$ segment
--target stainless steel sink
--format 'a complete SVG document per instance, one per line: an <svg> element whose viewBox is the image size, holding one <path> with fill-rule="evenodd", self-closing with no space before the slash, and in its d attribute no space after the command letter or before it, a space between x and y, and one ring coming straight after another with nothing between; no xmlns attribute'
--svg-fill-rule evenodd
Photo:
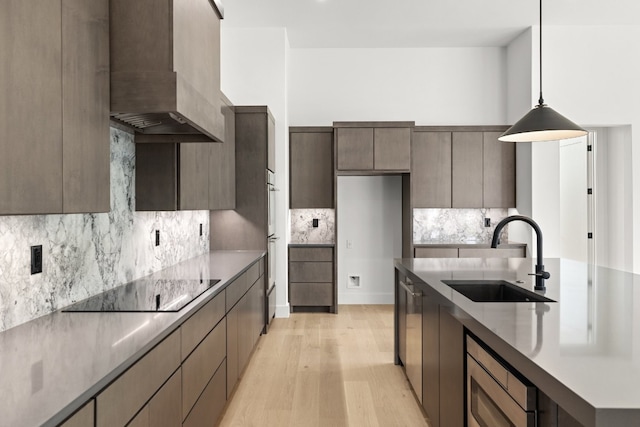
<svg viewBox="0 0 640 427"><path fill-rule="evenodd" d="M442 282L471 300L477 302L557 302L543 296L519 287L506 281L500 280L443 280Z"/></svg>

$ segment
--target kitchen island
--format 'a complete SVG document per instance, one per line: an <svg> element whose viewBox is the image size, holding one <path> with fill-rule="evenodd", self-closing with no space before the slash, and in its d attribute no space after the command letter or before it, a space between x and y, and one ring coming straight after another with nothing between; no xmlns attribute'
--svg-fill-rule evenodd
<svg viewBox="0 0 640 427"><path fill-rule="evenodd" d="M147 372L137 371L138 378L153 380L157 365L167 365L163 359L168 350L176 354L175 366L167 366L175 381L172 385L180 386L180 372L186 385L189 363L205 359L212 342L214 349L224 348L224 336L231 337L231 318L224 320L247 299L251 304L240 307L242 313L234 315L235 332L241 332L246 337L248 333L243 331L242 315L249 308L257 313L249 322L252 330L249 339L253 341L262 330L264 306L255 305L260 302L264 303L264 261L265 251L213 251L144 277L148 281L195 280L199 282L215 279L219 281L177 312L55 312L0 333L0 365L2 376L0 383L0 403L1 425L14 426L57 426L80 408L88 408L90 425L94 425L93 405L99 426L101 417L100 396L146 359L161 362ZM240 369L227 351L219 359L228 359L220 365ZM231 389L238 375L232 376L228 367L226 381ZM223 393L221 405L226 400L224 383L226 375L222 372L220 376ZM142 386L139 381L132 387L125 387L126 391L138 391ZM245 362L251 350L252 341L245 345ZM245 338L241 336L235 350L242 348ZM221 347L212 340L223 336ZM180 412L180 423L185 417L188 425L187 413ZM147 405L140 412L148 416ZM186 403L177 401L178 410ZM139 408L131 408L132 417ZM166 380L160 377L157 384L161 384ZM220 334L208 333L212 328ZM123 412L116 408L117 415ZM148 399L142 395L143 403ZM193 345L186 347L189 340Z"/></svg>
<svg viewBox="0 0 640 427"><path fill-rule="evenodd" d="M640 318L640 276L563 259L546 259L544 263L551 276L546 282L546 297L556 302L474 302L446 285L442 280L505 280L532 291L534 282L529 273L534 271L535 259L489 259L472 258L468 259L396 259L396 363L407 363L400 359L403 321L410 324L413 320L408 316L402 320L398 315L399 282L403 279L413 284L415 291L422 299L423 368L424 390L415 390L435 426L453 426L442 421L447 414L446 402L454 402L455 406L451 413L464 412L466 386L458 383L465 378L462 373L451 375L452 367L463 370L465 339L461 334L473 336L534 385L545 399L557 405L554 421L544 425L553 425L620 426L640 425ZM429 319L440 319L441 329L449 316L461 326L459 336L441 333L434 348L429 349ZM432 403L434 384L443 394L445 385L453 397L444 395ZM436 365L441 370L430 384L428 371ZM439 364L434 365L430 356L432 352L440 353ZM435 305L438 314L429 318L427 308ZM405 368L409 377L414 366ZM405 337L409 346L413 344Z"/></svg>

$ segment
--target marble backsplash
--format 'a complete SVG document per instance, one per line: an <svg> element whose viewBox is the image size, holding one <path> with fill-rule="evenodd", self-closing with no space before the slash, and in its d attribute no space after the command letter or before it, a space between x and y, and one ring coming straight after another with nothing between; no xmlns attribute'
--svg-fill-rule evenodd
<svg viewBox="0 0 640 427"><path fill-rule="evenodd" d="M156 212L134 212L135 196L135 148L132 134L111 127L111 209L110 213L24 216L0 216L0 331L20 324L101 292L209 251L209 211ZM43 273L30 275L30 245L43 245ZM160 230L160 245L155 247L155 230ZM199 225L203 223L203 236L199 236Z"/></svg>
<svg viewBox="0 0 640 427"><path fill-rule="evenodd" d="M290 209L290 243L295 244L331 244L335 243L335 209ZM318 219L318 227L313 228L313 218Z"/></svg>
<svg viewBox="0 0 640 427"><path fill-rule="evenodd" d="M509 209L413 209L413 244L442 243L490 243L496 223L509 215ZM501 237L503 241L508 240L508 226L506 226ZM491 218L491 227L484 227L484 218Z"/></svg>

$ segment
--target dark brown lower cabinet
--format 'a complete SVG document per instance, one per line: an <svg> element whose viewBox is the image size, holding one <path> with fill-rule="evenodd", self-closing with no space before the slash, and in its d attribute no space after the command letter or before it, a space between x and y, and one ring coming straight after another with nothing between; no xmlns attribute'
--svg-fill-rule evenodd
<svg viewBox="0 0 640 427"><path fill-rule="evenodd" d="M182 425L184 427L190 427L211 426L215 425L223 410L226 403L226 360L223 360L214 375L208 383L191 411Z"/></svg>
<svg viewBox="0 0 640 427"><path fill-rule="evenodd" d="M334 247L306 245L303 247L289 247L289 300L292 310L305 307L324 307L335 312L335 296Z"/></svg>
<svg viewBox="0 0 640 427"><path fill-rule="evenodd" d="M582 427L583 425L570 415L561 407L540 390L538 390L537 398L538 406L537 418L538 420L538 427Z"/></svg>
<svg viewBox="0 0 640 427"><path fill-rule="evenodd" d="M440 423L440 378L439 374L440 366L440 318L439 313L440 309L438 301L434 297L428 293L424 293L422 305L422 358L423 368L422 372L423 378L422 384L423 390L423 399L422 404L429 417L431 427L448 426Z"/></svg>
<svg viewBox="0 0 640 427"><path fill-rule="evenodd" d="M253 284L242 298L227 312L227 357L226 390L227 398L231 395L248 362L259 337L264 327L264 307L265 301L264 282L264 275L261 275Z"/></svg>
<svg viewBox="0 0 640 427"><path fill-rule="evenodd" d="M440 357L440 426L463 426L465 410L465 383L464 366L465 362L464 337L464 329L461 323L446 309L440 308Z"/></svg>
<svg viewBox="0 0 640 427"><path fill-rule="evenodd" d="M229 397L248 362L259 338L264 329L265 293L263 260L258 260L223 290L182 323L178 328L141 358L60 426L65 427L116 426L143 427L162 427L215 425L222 413Z"/></svg>
<svg viewBox="0 0 640 427"><path fill-rule="evenodd" d="M450 312L445 300L434 290L422 282L413 279L396 270L396 296L397 312L396 325L397 355L396 362L405 365L405 372L428 417L431 427L462 427L464 423L464 399L465 391L464 362L464 327ZM411 345L409 336L411 332L410 313L412 309L412 295L421 294L421 357L422 361L421 382L412 381L406 365L411 365L410 355ZM411 294L401 284L407 284ZM415 390L418 386L422 390Z"/></svg>

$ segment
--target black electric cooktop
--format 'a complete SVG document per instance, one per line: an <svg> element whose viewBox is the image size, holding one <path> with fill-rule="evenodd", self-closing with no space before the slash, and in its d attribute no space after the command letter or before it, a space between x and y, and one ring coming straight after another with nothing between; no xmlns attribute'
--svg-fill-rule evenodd
<svg viewBox="0 0 640 427"><path fill-rule="evenodd" d="M65 312L178 312L203 293L221 280L216 279L210 280L198 280L140 279L118 287L73 304L61 310Z"/></svg>

